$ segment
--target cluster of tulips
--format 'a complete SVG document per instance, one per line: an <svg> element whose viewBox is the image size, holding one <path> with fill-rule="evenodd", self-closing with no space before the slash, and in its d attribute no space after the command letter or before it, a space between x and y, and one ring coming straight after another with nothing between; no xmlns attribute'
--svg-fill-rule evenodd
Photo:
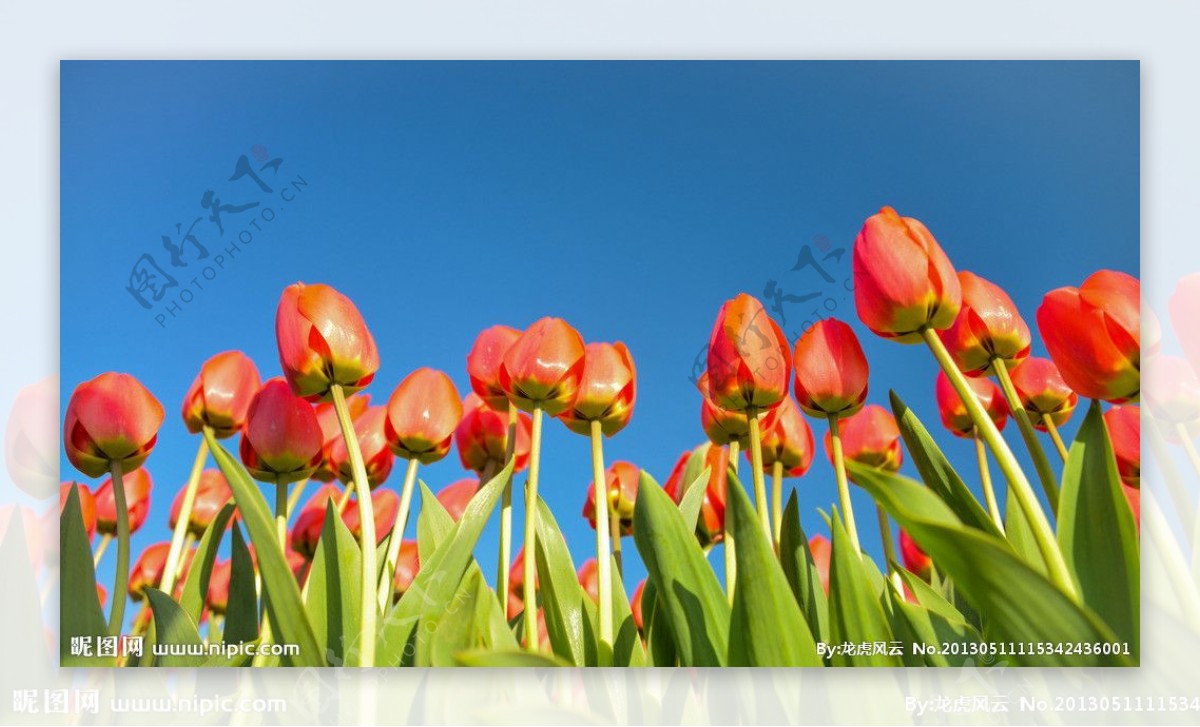
<svg viewBox="0 0 1200 727"><path fill-rule="evenodd" d="M370 330L350 299L328 286L295 284L284 290L275 318L281 377L262 382L255 364L240 351L221 352L205 362L181 405L184 425L199 438L195 463L170 512L171 540L148 547L131 567L130 537L146 520L152 482L144 467L165 417L161 403L132 375L107 372L76 387L65 412L64 445L71 464L89 478L109 477L95 491L71 481L62 485L64 590L87 613L63 627L64 645L72 635L123 631L127 596L144 604L132 628L160 641L199 642L201 622L208 620L208 639L299 644L300 655L281 659L286 664L822 665L816 644L954 638L977 643L1071 641L1110 645L1081 663L1133 663L1137 653L1137 541L1140 357L1139 282L1107 269L1045 296L1036 320L1050 359L1030 358L1031 332L1007 293L979 275L955 269L927 227L886 207L866 220L853 245L854 291L859 321L881 338L927 345L941 369L934 387L943 425L975 445L982 505L895 391L889 408L868 402L869 365L852 325L830 317L810 327L792 347L759 301L743 292L722 306L712 330L700 393L700 420L708 442L683 453L663 486L630 462L605 463L603 442L626 427L635 409L637 376L632 354L622 343L588 343L563 319L542 318L523 331L498 325L481 332L465 362L472 390L464 399L444 371L416 369L378 406L365 393L381 362ZM582 513L595 531L595 556L576 571L553 516L538 494L543 427L548 416L591 441L591 480ZM815 439L806 415L825 426L824 448L835 474L837 506L825 514L832 538L803 536L794 492L784 505L784 479L804 476L813 464ZM885 561L878 567L861 547L849 491L855 482L875 500ZM471 476L433 495L423 485L419 518L412 516L419 467L445 458L453 446ZM484 525L498 508L500 542L492 589L471 554ZM622 581L623 538L631 535L650 575L628 597ZM1000 430L1014 419L1042 490L1040 498ZM1082 397L1096 400L1070 449L1059 432ZM95 583L94 568L115 538L117 563L111 594ZM525 471L523 538L514 555L512 486ZM944 663L935 657L848 656L833 663ZM706 558L715 544L724 544L723 587ZM1061 652L1010 655L1018 664L1063 660ZM899 475L905 444L924 483ZM384 487L398 458L406 462L399 492ZM1038 434L1045 433L1064 464L1056 472ZM226 531L234 532L231 556L221 561L216 552ZM990 473L993 460L1007 486L1003 504ZM299 501L310 479L325 483L301 506ZM274 512L252 479L274 488ZM236 459L220 442L239 436ZM742 458L749 462L748 487L738 478ZM896 555L891 520L901 525Z"/></svg>

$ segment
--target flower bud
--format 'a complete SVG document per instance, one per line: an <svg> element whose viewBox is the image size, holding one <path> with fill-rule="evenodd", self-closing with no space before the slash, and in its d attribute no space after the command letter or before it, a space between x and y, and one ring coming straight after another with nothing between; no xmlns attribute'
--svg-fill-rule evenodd
<svg viewBox="0 0 1200 727"><path fill-rule="evenodd" d="M795 369L794 392L798 404L808 415L823 418L831 416L847 417L860 410L867 397L869 368L859 341L850 326L839 320L829 318L819 321L807 330L797 342L793 358Z"/></svg>
<svg viewBox="0 0 1200 727"><path fill-rule="evenodd" d="M631 419L636 398L636 373L632 357L624 344L618 341L614 344L602 343L591 343L586 345L583 372L578 390L570 406L558 416L568 429L578 434L589 435L592 421L600 421L603 436L611 436L625 427Z"/></svg>
<svg viewBox="0 0 1200 727"><path fill-rule="evenodd" d="M327 398L333 385L341 385L347 395L368 386L379 368L380 362L375 342L360 313L351 300L328 285L295 283L284 290L276 313L276 334L281 366L289 384L296 395L312 400Z"/></svg>
<svg viewBox="0 0 1200 727"><path fill-rule="evenodd" d="M1048 430L1043 419L1048 417L1055 426L1060 426L1069 420L1078 402L1078 395L1067 386L1053 361L1044 358L1030 357L1010 372L1011 379L1022 405L1034 426L1041 431Z"/></svg>
<svg viewBox="0 0 1200 727"><path fill-rule="evenodd" d="M792 363L787 340L779 326L766 312L761 302L748 294L742 293L723 305L714 324L707 353L708 391L714 403L722 408L740 412L773 409L787 395Z"/></svg>
<svg viewBox="0 0 1200 727"><path fill-rule="evenodd" d="M981 376L994 371L993 363L997 358L1008 362L1009 367L1025 359L1030 353L1031 333L1012 300L1004 290L987 280L970 272L958 272L962 293L962 305L957 317L951 327L937 332L958 368L969 376Z"/></svg>
<svg viewBox="0 0 1200 727"><path fill-rule="evenodd" d="M149 513L150 505L150 496L153 484L150 475L142 468L122 476L122 480L131 534L137 531L145 521ZM95 494L96 520L96 529L103 535L117 535L117 516L112 477L104 481Z"/></svg>
<svg viewBox="0 0 1200 727"><path fill-rule="evenodd" d="M394 456L389 448L386 434L387 408L380 406L369 408L353 421L354 427L370 488L374 489L386 481L393 469ZM338 479L344 483L353 483L353 474L348 451L344 438L338 437L333 442L330 448L330 464L337 473Z"/></svg>
<svg viewBox="0 0 1200 727"><path fill-rule="evenodd" d="M506 353L521 335L520 331L507 326L497 325L489 328L480 333L467 357L467 370L473 392L489 407L498 412L506 412L509 403L507 394L500 382L500 367Z"/></svg>
<svg viewBox="0 0 1200 727"><path fill-rule="evenodd" d="M241 459L252 477L260 481L282 485L305 479L313 473L320 462L323 436L311 404L292 393L283 379L275 378L266 382L251 402L240 448Z"/></svg>
<svg viewBox="0 0 1200 727"><path fill-rule="evenodd" d="M581 382L585 361L585 348L580 334L564 321L556 318L542 318L521 334L504 355L499 372L499 381L509 400L521 410L531 412L536 408L542 408L549 416L556 416L566 410L574 400Z"/></svg>
<svg viewBox="0 0 1200 727"><path fill-rule="evenodd" d="M943 425L956 436L966 438L975 436L975 425L964 403L943 371L938 371L935 389L936 400ZM1010 410L1002 393L997 385L988 378L968 378L967 382L981 405L998 430L1002 430L1006 424Z"/></svg>
<svg viewBox="0 0 1200 727"><path fill-rule="evenodd" d="M194 434L202 432L204 427L210 427L217 438L225 438L233 435L241 429L245 422L251 400L261 386L259 374L253 362L241 351L226 351L206 360L184 399L182 414L187 430Z"/></svg>
<svg viewBox="0 0 1200 727"><path fill-rule="evenodd" d="M429 368L422 368L413 372L398 385L388 401L385 431L389 445L395 454L406 459L415 459L425 465L441 460L449 451L455 430L462 418L462 404L455 386L445 373Z"/></svg>
<svg viewBox="0 0 1200 727"><path fill-rule="evenodd" d="M108 372L77 386L70 398L66 412L63 438L67 456L72 465L88 477L99 477L110 471L114 462L119 462L124 473L132 472L141 466L156 443L157 434L164 417L163 406L134 376Z"/></svg>

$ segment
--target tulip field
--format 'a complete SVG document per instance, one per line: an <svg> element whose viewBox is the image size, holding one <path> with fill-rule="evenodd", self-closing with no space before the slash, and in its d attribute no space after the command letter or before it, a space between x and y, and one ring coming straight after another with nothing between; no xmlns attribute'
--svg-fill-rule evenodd
<svg viewBox="0 0 1200 727"><path fill-rule="evenodd" d="M445 371L419 367L388 391L378 379L380 350L350 291L299 282L282 290L274 322L281 377L262 380L257 364L241 351L211 351L182 401L164 402L129 373L101 372L74 385L62 426L67 459L84 479L61 484L61 661L66 666L1070 666L1136 666L1139 662L1139 280L1109 269L1043 295L1032 329L1007 293L977 271L958 270L925 224L886 207L866 219L853 244L854 317L819 319L792 345L759 299L736 289L715 314L696 394L698 447L680 453L671 472L649 472L604 451L638 413L637 351L620 342L587 342L568 321L546 316L522 330L498 324L480 331L464 360L471 391L461 393ZM591 485L582 511L553 511L539 493L544 430L559 425L589 442ZM934 390L939 421L921 421L908 405L929 386L868 393L872 369L859 336L891 339L902 356L931 356L940 369ZM163 426L192 434L196 455L190 471L168 474L185 483L173 498L169 524L148 519L155 445ZM821 532L805 532L794 488L820 456L835 473ZM420 479L422 469L455 452L467 476L434 494ZM560 523L581 517L590 525L587 562L574 562ZM965 442L975 466L955 469L932 435L938 426ZM477 561L478 546L488 524L498 524L498 558ZM117 636L116 652L81 654L72 644ZM131 532L160 528L160 542L133 553ZM863 520L877 521L883 551L859 534ZM649 576L637 582L624 577L636 559ZM851 502L852 487L870 495L870 510ZM96 577L105 562L116 564L113 581ZM1035 334L1050 357L1030 355ZM899 473L908 461L920 478ZM1061 430L1074 417L1074 438Z"/></svg>

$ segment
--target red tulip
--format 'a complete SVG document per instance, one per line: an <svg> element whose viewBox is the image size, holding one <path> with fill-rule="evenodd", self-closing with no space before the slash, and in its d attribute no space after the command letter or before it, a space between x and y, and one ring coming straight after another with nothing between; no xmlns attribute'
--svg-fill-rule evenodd
<svg viewBox="0 0 1200 727"><path fill-rule="evenodd" d="M161 581L166 560L170 547L170 542L160 542L147 547L138 558L131 569L128 590L129 596L135 601L141 601L144 596L145 588L152 587L157 588Z"/></svg>
<svg viewBox="0 0 1200 727"><path fill-rule="evenodd" d="M498 412L506 412L509 404L508 396L500 381L500 368L506 353L522 334L509 326L497 325L489 328L480 333L467 357L467 369L472 389L487 406Z"/></svg>
<svg viewBox="0 0 1200 727"><path fill-rule="evenodd" d="M597 560L594 557L584 562L577 572L577 577L580 584L583 588L585 592L593 602L598 602L599 581Z"/></svg>
<svg viewBox="0 0 1200 727"><path fill-rule="evenodd" d="M152 482L150 475L142 468L123 476L122 480L129 520L129 529L131 534L137 531L145 521L149 513ZM117 529L117 515L113 489L112 478L108 478L102 484L95 494L96 522L96 530L102 534L115 536Z"/></svg>
<svg viewBox="0 0 1200 727"><path fill-rule="evenodd" d="M614 344L602 343L590 343L586 345L583 372L575 397L569 407L558 416L568 429L578 434L589 435L592 421L599 421L603 435L611 436L623 429L630 421L636 400L636 371L632 357L624 344L618 341Z"/></svg>
<svg viewBox="0 0 1200 727"><path fill-rule="evenodd" d="M890 472L898 472L903 460L900 433L893 415L881 406L873 404L865 407L858 413L842 421L840 432L845 460ZM825 443L826 455L833 461L831 436L826 432Z"/></svg>
<svg viewBox="0 0 1200 727"><path fill-rule="evenodd" d="M284 289L276 314L276 335L282 370L295 394L313 400L325 399L333 385L341 385L348 395L370 384L380 364L376 344L360 313L351 300L333 288L324 284L307 285L296 283Z"/></svg>
<svg viewBox="0 0 1200 727"><path fill-rule="evenodd" d="M993 361L998 358L1009 362L1009 367L1025 359L1030 353L1031 333L1012 300L1004 290L987 280L970 272L958 272L962 295L961 308L953 324L938 334L959 369L971 377L985 375L993 370Z"/></svg>
<svg viewBox="0 0 1200 727"><path fill-rule="evenodd" d="M787 340L777 323L767 314L760 301L744 292L723 305L718 315L710 338L707 357L708 387L710 397L717 406L734 411L759 411L774 408L787 395L792 363Z"/></svg>
<svg viewBox="0 0 1200 727"><path fill-rule="evenodd" d="M475 478L463 478L447 486L437 493L436 497L456 523L460 520L467 506L479 488L480 484L479 480Z"/></svg>
<svg viewBox="0 0 1200 727"><path fill-rule="evenodd" d="M428 368L422 368L413 372L400 383L391 396L387 408L386 434L389 445L395 454L406 459L415 459L425 465L445 458L450 448L454 432L462 417L462 404L455 386L445 373Z"/></svg>
<svg viewBox="0 0 1200 727"><path fill-rule="evenodd" d="M302 506L291 531L290 543L293 550L308 559L313 558L323 527L328 502L336 503L341 497L341 491L334 485L326 484L319 488L317 492Z"/></svg>
<svg viewBox="0 0 1200 727"><path fill-rule="evenodd" d="M207 425L219 439L231 436L241 429L245 422L251 400L261 386L259 374L253 362L241 351L227 351L214 356L205 362L185 397L182 414L186 426L192 434L200 433Z"/></svg>
<svg viewBox="0 0 1200 727"><path fill-rule="evenodd" d="M939 371L936 380L935 393L940 415L944 426L957 437L974 437L975 425L968 412L967 408L944 372ZM992 380L984 378L968 378L967 382L981 405L995 424L997 430L1002 430L1006 424L1010 410L1000 389Z"/></svg>
<svg viewBox="0 0 1200 727"><path fill-rule="evenodd" d="M156 443L158 430L164 418L164 410L158 400L133 376L109 372L76 386L66 409L63 439L67 456L72 465L88 477L99 477L111 470L114 462L119 462L124 473L128 473L140 467Z"/></svg>
<svg viewBox="0 0 1200 727"><path fill-rule="evenodd" d="M919 220L900 216L890 207L883 207L879 213L867 219L854 243L853 262L856 307L859 317L867 327L880 336L908 343L919 342L921 328L940 330L951 326L959 312L962 294L959 280L951 263L929 230Z"/></svg>
<svg viewBox="0 0 1200 727"><path fill-rule="evenodd" d="M775 411L775 419L772 426L764 429L762 444L763 467L765 472L770 472L776 462L781 463L785 477L799 477L805 474L811 465L815 446L813 432L794 401L786 399ZM745 454L750 460L750 452Z"/></svg>
<svg viewBox="0 0 1200 727"><path fill-rule="evenodd" d="M1180 278L1168 302L1168 310L1173 329L1182 349L1195 370L1200 372L1200 273L1193 273ZM1147 325L1147 337L1151 339L1144 348L1151 352L1150 341L1157 341L1161 333L1154 327ZM1150 324L1153 317L1148 315L1146 324Z"/></svg>
<svg viewBox="0 0 1200 727"><path fill-rule="evenodd" d="M394 596L397 600L407 591L418 574L420 569L420 563L418 545L417 541L411 540L404 540L400 545L393 582L394 588Z"/></svg>
<svg viewBox="0 0 1200 727"><path fill-rule="evenodd" d="M1176 434L1178 425L1193 425L1200 421L1200 379L1187 360L1179 357L1164 355L1156 355L1147 359L1145 367L1148 373L1146 385L1142 393L1143 400L1150 413L1169 433Z"/></svg>
<svg viewBox="0 0 1200 727"><path fill-rule="evenodd" d="M702 427L710 441L717 445L726 445L736 441L743 447L749 447L750 420L746 412L724 409L713 402L708 385L710 380L706 371L697 382L702 395L701 412L701 421ZM774 426L778 406L760 414L760 431L765 431Z"/></svg>
<svg viewBox="0 0 1200 727"><path fill-rule="evenodd" d="M809 549L818 572L821 583L826 594L829 592L830 568L832 546L829 540L821 535L814 535L809 540Z"/></svg>
<svg viewBox="0 0 1200 727"><path fill-rule="evenodd" d="M1120 477L1124 485L1140 490L1140 410L1136 405L1113 406L1103 414L1113 448Z"/></svg>
<svg viewBox="0 0 1200 727"><path fill-rule="evenodd" d="M524 578L524 562L525 550L523 546L515 555L509 574L509 588L506 611L507 619L511 621L524 612L523 596ZM536 570L535 572L535 593L537 588Z"/></svg>
<svg viewBox="0 0 1200 727"><path fill-rule="evenodd" d="M641 471L636 465L626 461L616 461L606 471L606 489L610 513L620 521L620 531L622 535L631 535L633 531L633 517ZM595 495L595 482L593 481L589 486L582 513L594 530L596 526Z"/></svg>
<svg viewBox="0 0 1200 727"><path fill-rule="evenodd" d="M332 461L333 445L343 439L335 405L331 402L321 402L313 408L322 431L323 438L321 463L311 477L322 482L329 482L339 478L338 468ZM359 393L346 398L346 402L351 421L356 421L369 407L371 397L367 394Z"/></svg>
<svg viewBox="0 0 1200 727"><path fill-rule="evenodd" d="M564 321L556 318L542 318L521 334L504 355L499 372L499 382L511 402L521 409L530 412L539 407L551 416L556 416L566 410L574 400L581 383L585 362L585 348L580 334Z"/></svg>
<svg viewBox="0 0 1200 727"><path fill-rule="evenodd" d="M636 587L631 598L631 609L632 617L636 626L639 631L644 631L643 610L643 595L647 580L643 579Z"/></svg>
<svg viewBox="0 0 1200 727"><path fill-rule="evenodd" d="M727 449L706 443L692 451L684 453L677 462L663 489L677 504L681 502L685 494L685 488L692 484L683 481L689 459L695 453L700 453L705 459L705 465L710 471L696 532L703 546L722 542L724 534L725 511L727 488L727 474L729 466L729 454Z"/></svg>
<svg viewBox="0 0 1200 727"><path fill-rule="evenodd" d="M85 485L72 482L63 482L60 486L60 517L72 487L78 487L78 498L84 527L89 539L93 538L97 525L97 513L95 499L90 489Z"/></svg>
<svg viewBox="0 0 1200 727"><path fill-rule="evenodd" d="M1037 314L1038 326L1049 353L1068 385L1082 396L1121 403L1138 399L1140 387L1140 338L1139 325L1140 285L1138 280L1126 274L1102 269L1093 274L1078 288L1060 288L1047 294Z"/></svg>
<svg viewBox="0 0 1200 727"><path fill-rule="evenodd" d="M1138 532L1140 535L1140 489L1122 484L1122 490L1131 509L1134 517Z"/></svg>
<svg viewBox="0 0 1200 727"><path fill-rule="evenodd" d="M211 570L206 599L209 610L215 614L224 615L227 611L231 573L231 559L215 562Z"/></svg>
<svg viewBox="0 0 1200 727"><path fill-rule="evenodd" d="M216 516L228 501L233 498L233 493L224 475L217 469L207 469L202 472L198 483L188 524L188 530L198 537L203 535ZM172 504L169 517L169 526L173 531L177 523L186 489L186 484L177 494Z"/></svg>
<svg viewBox="0 0 1200 727"><path fill-rule="evenodd" d="M926 553L916 544L905 530L901 529L899 539L902 563L906 569L924 579L928 580L930 576L932 561Z"/></svg>
<svg viewBox="0 0 1200 727"><path fill-rule="evenodd" d="M852 329L840 320L830 318L819 321L807 330L797 342L793 358L795 369L794 392L799 406L811 416L823 418L833 415L841 417L852 415L861 408L867 396L869 368L860 344Z"/></svg>
<svg viewBox="0 0 1200 727"><path fill-rule="evenodd" d="M323 436L312 406L292 392L281 378L275 378L266 382L252 400L240 447L241 458L251 476L261 481L281 485L305 479L313 473L320 462Z"/></svg>
<svg viewBox="0 0 1200 727"><path fill-rule="evenodd" d="M369 408L353 421L370 488L374 489L387 480L393 468L394 457L389 448L386 432L387 408L381 406ZM353 475L348 450L344 438L339 437L332 442L329 453L331 466L338 474L338 478L344 483L352 483Z"/></svg>
<svg viewBox="0 0 1200 727"><path fill-rule="evenodd" d="M1043 419L1048 416L1054 425L1060 426L1069 420L1078 402L1078 395L1067 386L1057 368L1050 359L1030 357L1011 371L1011 379L1022 405L1034 426L1041 431L1047 430Z"/></svg>
<svg viewBox="0 0 1200 727"><path fill-rule="evenodd" d="M485 404L473 391L463 401L464 414L454 434L454 439L463 467L480 475L491 465L495 471L504 466L507 452L508 418ZM528 415L520 413L517 418L514 474L525 469L528 463L532 422Z"/></svg>
<svg viewBox="0 0 1200 727"><path fill-rule="evenodd" d="M371 493L376 539L377 544L382 543L393 528L399 509L399 497L394 491L383 489ZM343 515L343 520L356 541L361 540L361 517L357 497L348 502Z"/></svg>

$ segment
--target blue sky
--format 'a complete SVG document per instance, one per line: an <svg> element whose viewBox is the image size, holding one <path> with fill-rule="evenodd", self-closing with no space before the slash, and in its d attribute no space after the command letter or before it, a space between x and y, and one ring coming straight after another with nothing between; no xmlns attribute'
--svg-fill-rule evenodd
<svg viewBox="0 0 1200 727"><path fill-rule="evenodd" d="M498 322L522 328L543 315L563 316L589 340L623 340L639 366L639 400L631 426L605 444L607 458L631 460L662 481L681 452L703 441L692 371L721 303L743 290L765 299L768 286L811 301L783 303L782 325L793 340L816 307L855 326L872 366L870 401L883 404L894 387L926 423L977 492L972 445L941 430L932 394L936 367L926 349L879 340L857 322L851 294L839 285L850 275L850 246L864 219L887 203L926 222L958 268L975 272L1006 288L1030 324L1043 294L1105 267L1139 273L1139 68L1136 62L898 63L470 63L64 62L61 69L61 363L64 410L74 385L108 369L136 374L162 401L168 415L148 467L156 482L150 519L134 537L134 552L169 536L166 513L198 446L178 416L182 398L203 360L221 350L242 349L266 377L279 374L272 320L281 289L295 281L329 283L355 300L379 343L383 366L369 392L381 404L404 376L421 365L441 368L466 392L465 356L479 330ZM546 428L542 491L566 534L578 566L594 547L593 533L579 514L590 476L587 440L554 423ZM819 514L837 499L832 469L820 452L808 476L795 480L808 533L826 532ZM854 499L863 544L878 559L881 550L870 498L856 488ZM420 474L435 491L464 475L454 452ZM476 554L492 579L497 533L493 522ZM832 284L811 267L794 269L805 245L823 262ZM128 289L136 265L156 283L139 289L148 309ZM629 589L645 575L638 559L626 557ZM263 184L236 173L241 156ZM114 558L109 554L99 577L110 584ZM1020 437L1012 424L1004 433L1019 453ZM163 235L180 256L173 266ZM63 456L63 478L76 475Z"/></svg>

